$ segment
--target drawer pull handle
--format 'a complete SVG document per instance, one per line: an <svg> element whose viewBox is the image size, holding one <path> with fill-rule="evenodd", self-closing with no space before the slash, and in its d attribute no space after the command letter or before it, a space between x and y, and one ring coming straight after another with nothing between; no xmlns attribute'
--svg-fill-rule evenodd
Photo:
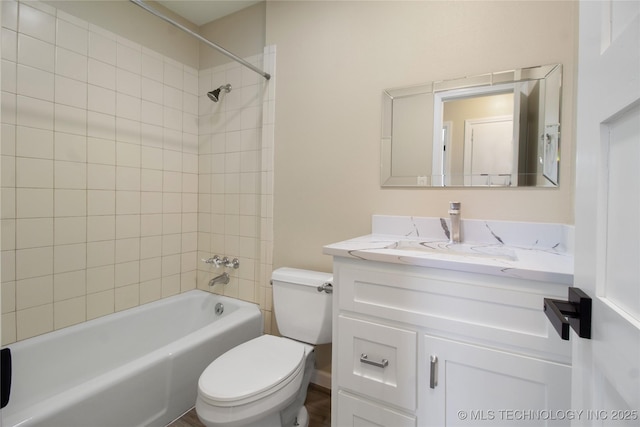
<svg viewBox="0 0 640 427"><path fill-rule="evenodd" d="M430 388L433 389L438 385L438 360L437 356L431 355L430 358Z"/></svg>
<svg viewBox="0 0 640 427"><path fill-rule="evenodd" d="M383 368L387 367L389 363L387 359L382 359L380 363L375 361L369 360L367 355L363 353L360 357L360 362L381 368Z"/></svg>

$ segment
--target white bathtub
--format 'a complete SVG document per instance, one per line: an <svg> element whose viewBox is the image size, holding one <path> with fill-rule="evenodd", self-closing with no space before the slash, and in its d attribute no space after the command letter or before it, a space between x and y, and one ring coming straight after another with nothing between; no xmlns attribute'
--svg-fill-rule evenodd
<svg viewBox="0 0 640 427"><path fill-rule="evenodd" d="M258 336L262 333L262 317L256 305L195 290L9 345L12 354L13 368L11 395L8 405L0 411L0 426L102 427L165 426L195 405L197 393L197 382L201 373L210 362L234 346ZM224 304L224 313L216 316L215 307L218 302Z"/></svg>

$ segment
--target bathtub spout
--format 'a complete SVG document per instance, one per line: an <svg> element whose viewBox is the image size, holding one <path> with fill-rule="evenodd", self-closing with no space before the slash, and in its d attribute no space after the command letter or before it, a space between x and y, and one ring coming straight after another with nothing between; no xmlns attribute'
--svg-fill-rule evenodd
<svg viewBox="0 0 640 427"><path fill-rule="evenodd" d="M223 273L213 278L209 281L209 285L210 287L216 284L217 283L228 284L230 280L230 275L226 272Z"/></svg>

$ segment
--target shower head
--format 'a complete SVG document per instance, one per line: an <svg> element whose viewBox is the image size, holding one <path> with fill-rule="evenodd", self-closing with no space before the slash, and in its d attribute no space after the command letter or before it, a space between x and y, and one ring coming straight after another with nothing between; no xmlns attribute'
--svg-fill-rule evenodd
<svg viewBox="0 0 640 427"><path fill-rule="evenodd" d="M229 93L230 92L232 88L231 84L225 84L227 85L223 85L216 89L207 93L207 96L214 102L218 102L220 97L220 93L222 89L225 93Z"/></svg>

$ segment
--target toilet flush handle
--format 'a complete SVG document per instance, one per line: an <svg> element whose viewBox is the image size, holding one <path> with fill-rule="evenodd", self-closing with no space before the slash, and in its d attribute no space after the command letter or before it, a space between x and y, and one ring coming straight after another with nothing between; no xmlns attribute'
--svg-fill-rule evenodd
<svg viewBox="0 0 640 427"><path fill-rule="evenodd" d="M328 294L331 294L333 290L332 284L329 282L327 282L317 287L317 291L319 292L323 292L323 291Z"/></svg>

